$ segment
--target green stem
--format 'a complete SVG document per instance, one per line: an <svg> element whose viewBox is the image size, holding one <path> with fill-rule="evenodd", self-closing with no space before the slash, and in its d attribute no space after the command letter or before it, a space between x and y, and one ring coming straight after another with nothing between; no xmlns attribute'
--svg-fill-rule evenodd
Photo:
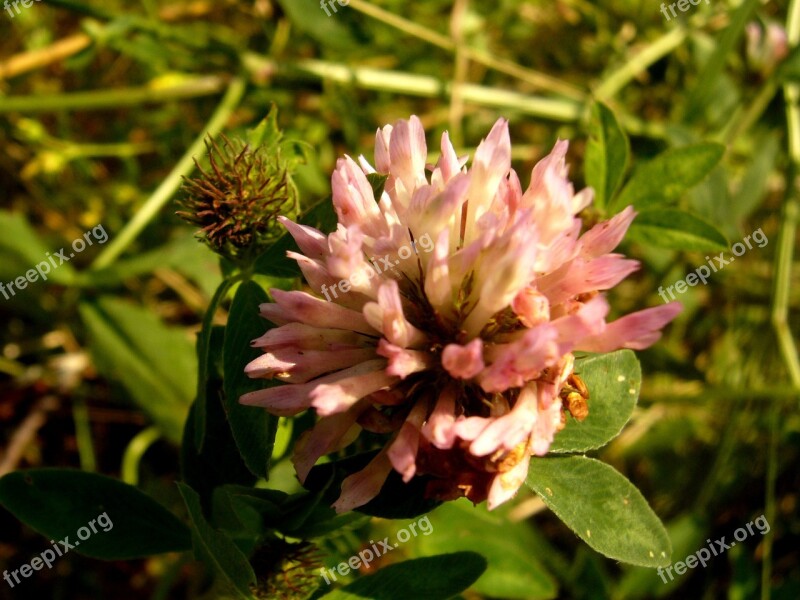
<svg viewBox="0 0 800 600"><path fill-rule="evenodd" d="M465 57L475 62L528 83L538 88L550 91L581 102L587 98L584 91L570 84L543 73L523 67L511 61L497 58L487 52L456 44L455 41L435 31L375 6L363 0L350 0L350 7L387 25L450 52L462 51Z"/></svg>
<svg viewBox="0 0 800 600"><path fill-rule="evenodd" d="M770 529L764 537L763 545L761 583L761 600L769 600L771 587L772 549L774 539L776 507L775 488L778 471L778 448L780 429L780 404L774 403L770 415L770 425L769 429L770 437L766 477L765 510L764 514L765 518L770 525Z"/></svg>
<svg viewBox="0 0 800 600"><path fill-rule="evenodd" d="M451 84L432 77L365 67L351 67L342 64L310 59L293 62L277 62L265 56L247 52L243 57L243 63L257 78L264 75L303 75L365 89L400 93L411 96L445 98L451 94ZM570 99L552 99L471 84L462 84L459 91L464 102L495 107L563 122L573 122L580 118L583 104Z"/></svg>
<svg viewBox="0 0 800 600"><path fill-rule="evenodd" d="M137 434L130 442L124 452L121 469L121 479L126 483L133 486L138 486L138 475L139 465L143 456L146 452L161 436L159 429L155 427L148 427Z"/></svg>
<svg viewBox="0 0 800 600"><path fill-rule="evenodd" d="M683 43L688 35L687 30L682 27L678 27L659 38L627 62L623 66L606 77L594 91L594 96L599 100L604 101L612 97L638 75Z"/></svg>
<svg viewBox="0 0 800 600"><path fill-rule="evenodd" d="M117 257L125 251L141 232L159 212L181 185L182 177L190 174L194 167L193 158L204 151L204 142L206 136L215 137L238 105L244 95L246 84L243 78L237 77L231 83L225 95L206 126L206 130L200 134L168 175L132 219L98 257L91 266L93 270L107 267L115 261Z"/></svg>
<svg viewBox="0 0 800 600"><path fill-rule="evenodd" d="M72 404L73 419L75 426L76 441L82 470L90 472L96 471L96 463L91 430L91 425L87 406L84 400L79 398L75 398Z"/></svg>
<svg viewBox="0 0 800 600"><path fill-rule="evenodd" d="M93 91L46 95L16 96L0 98L0 114L12 112L34 113L41 112L57 112L71 110L87 110L113 108L125 106L134 106L147 103L158 103L217 94L225 87L225 78L218 76L203 76L191 78L172 86L160 88L143 87Z"/></svg>

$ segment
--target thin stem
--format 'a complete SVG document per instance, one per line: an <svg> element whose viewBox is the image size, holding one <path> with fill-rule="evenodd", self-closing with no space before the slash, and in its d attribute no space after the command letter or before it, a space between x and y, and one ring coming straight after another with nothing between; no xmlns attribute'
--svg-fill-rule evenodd
<svg viewBox="0 0 800 600"><path fill-rule="evenodd" d="M93 270L107 267L115 261L118 256L124 252L142 231L159 212L180 186L183 177L191 173L194 168L193 158L204 151L204 141L207 136L215 137L238 105L244 95L246 84L243 78L237 77L231 83L225 95L203 131L196 139L172 170L132 219L98 257L91 266Z"/></svg>
<svg viewBox="0 0 800 600"><path fill-rule="evenodd" d="M453 144L457 147L463 146L463 131L462 124L464 113L464 103L461 92L461 87L467 79L469 60L464 51L464 37L463 28L469 0L456 0L452 9L450 26L454 42L456 46L454 64L454 72L450 97L449 114L449 130Z"/></svg>
<svg viewBox="0 0 800 600"><path fill-rule="evenodd" d="M266 75L293 75L302 74L328 81L352 85L358 88L394 92L412 96L446 98L451 92L451 84L432 77L365 67L351 67L341 64L312 59L279 63L265 56L253 53L246 53L243 58L244 63L257 79ZM552 99L471 84L463 84L460 90L464 102L516 111L562 122L575 122L582 114L582 104L569 99Z"/></svg>
<svg viewBox="0 0 800 600"><path fill-rule="evenodd" d="M606 77L594 91L594 96L600 100L606 100L612 97L639 74L683 43L688 34L686 29L680 26L663 35L637 54L620 68Z"/></svg>
<svg viewBox="0 0 800 600"><path fill-rule="evenodd" d="M121 478L123 482L133 486L138 486L138 475L139 465L143 456L146 452L161 436L160 430L156 427L148 427L137 434L130 442L124 452L121 469Z"/></svg>
<svg viewBox="0 0 800 600"><path fill-rule="evenodd" d="M586 99L585 92L574 86L544 73L523 67L510 61L496 58L486 52L467 47L460 48L467 58L487 67L511 76L528 83L538 88L551 91L572 99L582 101ZM442 34L375 6L364 0L350 0L349 7L399 30L447 51L454 52L459 49L455 42Z"/></svg>
<svg viewBox="0 0 800 600"><path fill-rule="evenodd" d="M762 560L761 587L761 600L769 600L771 587L772 549L774 539L776 507L775 488L778 471L778 447L780 431L780 405L775 402L770 413L770 425L769 429L770 439L768 453L767 471L765 485L766 489L765 498L765 518L770 525L770 529L764 536Z"/></svg>
<svg viewBox="0 0 800 600"><path fill-rule="evenodd" d="M218 94L225 86L225 78L218 76L203 76L192 78L173 86L161 88L140 87L46 95L15 96L0 98L0 114L12 112L34 113L41 112L57 112L71 110L86 110L116 108L124 106L134 106L147 103L158 103Z"/></svg>
<svg viewBox="0 0 800 600"><path fill-rule="evenodd" d="M72 404L73 422L74 420L76 440L80 462L82 470L90 472L96 471L96 463L91 430L91 424L87 405L83 399L75 398Z"/></svg>
<svg viewBox="0 0 800 600"><path fill-rule="evenodd" d="M748 103L747 107L742 111L737 111L726 128L719 137L726 145L730 145L759 120L778 90L778 84L775 78L766 81L754 99Z"/></svg>

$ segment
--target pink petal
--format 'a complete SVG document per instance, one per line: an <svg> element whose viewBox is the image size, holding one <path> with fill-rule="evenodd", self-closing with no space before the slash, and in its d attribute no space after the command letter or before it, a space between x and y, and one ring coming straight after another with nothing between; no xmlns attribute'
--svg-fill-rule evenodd
<svg viewBox="0 0 800 600"><path fill-rule="evenodd" d="M441 138L441 154L436 166L440 173L442 178L442 183L446 184L448 181L461 171L461 165L456 153L450 141L448 132L444 132Z"/></svg>
<svg viewBox="0 0 800 600"><path fill-rule="evenodd" d="M467 417L461 416L456 419L454 429L456 434L459 438L467 441L471 441L478 437L480 434L493 420L485 417Z"/></svg>
<svg viewBox="0 0 800 600"><path fill-rule="evenodd" d="M290 323L286 325L268 330L265 334L252 342L251 346L261 348L278 348L282 346L294 346L302 349L327 350L332 350L355 347L364 347L373 345L372 339L351 331L339 329L329 329L313 327L302 323Z"/></svg>
<svg viewBox="0 0 800 600"><path fill-rule="evenodd" d="M488 510L492 510L514 497L524 482L527 476L530 460L530 454L526 451L521 460L509 471L496 475L493 480L490 487L487 500L487 506Z"/></svg>
<svg viewBox="0 0 800 600"><path fill-rule="evenodd" d="M393 128L391 124L377 130L375 144L375 162L377 171L384 174L390 173L391 165L391 160L389 150L390 141Z"/></svg>
<svg viewBox="0 0 800 600"><path fill-rule="evenodd" d="M391 138L389 148L391 162L390 171L395 178L401 180L406 190L411 191L416 187L417 181L424 181L427 150L424 129L418 117L413 116L408 120L401 120L396 123L391 133Z"/></svg>
<svg viewBox="0 0 800 600"><path fill-rule="evenodd" d="M537 285L539 289L550 301L551 306L559 304L581 294L594 291L610 289L640 267L638 261L625 259L622 255L614 254L608 254L603 256L589 260L578 258L574 259L565 273L557 277L548 275L537 280Z"/></svg>
<svg viewBox="0 0 800 600"><path fill-rule="evenodd" d="M311 404L320 416L326 416L346 410L359 400L364 397L383 388L388 387L397 382L398 378L385 372L386 361L382 359L367 362L347 370L355 372L360 367L362 372L339 379L335 382L318 385L309 393L312 399ZM370 372L362 373L369 368Z"/></svg>
<svg viewBox="0 0 800 600"><path fill-rule="evenodd" d="M629 206L609 220L597 224L580 238L580 251L582 256L586 258L595 258L608 253L615 249L623 238L636 215L633 206Z"/></svg>
<svg viewBox="0 0 800 600"><path fill-rule="evenodd" d="M456 435L455 425L456 421L455 405L456 389L452 386L448 386L439 396L435 406L434 410L421 430L422 434L436 447L442 449L448 449L452 447L454 443Z"/></svg>
<svg viewBox="0 0 800 600"><path fill-rule="evenodd" d="M547 322L528 330L521 340L507 344L499 345L492 348L491 364L477 377L482 388L488 392L502 392L512 387L522 387L528 381L537 377L542 369L553 364L563 353L559 351L557 329Z"/></svg>
<svg viewBox="0 0 800 600"><path fill-rule="evenodd" d="M540 390L540 397L539 401L540 407L539 417L534 425L530 443L531 452L538 456L542 456L546 454L561 424L562 405L554 390ZM549 402L549 406L545 407L543 406ZM546 393L547 397L543 397Z"/></svg>
<svg viewBox="0 0 800 600"><path fill-rule="evenodd" d="M277 289L269 290L276 303L266 303L260 305L261 315L279 325L291 322L299 322L318 327L350 330L371 335L377 333L369 325L362 314L315 297L307 293L299 291L292 291L288 292Z"/></svg>
<svg viewBox="0 0 800 600"><path fill-rule="evenodd" d="M387 447L383 448L364 469L348 477L343 481L341 494L338 500L332 505L337 513L343 513L365 504L377 496L392 469L391 463L387 455Z"/></svg>
<svg viewBox="0 0 800 600"><path fill-rule="evenodd" d="M390 361L386 370L387 374L399 377L404 380L408 375L428 369L434 365L434 358L430 353L421 351L407 350L388 342L382 338L379 342L377 352L380 356L386 357Z"/></svg>
<svg viewBox="0 0 800 600"><path fill-rule="evenodd" d="M251 361L245 368L245 373L252 378L269 378L277 375L281 380L296 383L304 383L316 377L332 371L338 371L364 362L375 356L375 348L354 348L329 351L306 350L295 347L286 346L273 350Z"/></svg>
<svg viewBox="0 0 800 600"><path fill-rule="evenodd" d="M604 353L623 348L639 350L649 347L661 337L661 329L678 315L683 307L681 303L676 301L668 304L639 311L623 317L607 325L604 331L581 341L576 348L584 351Z"/></svg>
<svg viewBox="0 0 800 600"><path fill-rule="evenodd" d="M517 294L512 302L511 307L515 314L519 316L520 320L527 328L550 320L550 310L548 298L542 294L533 286L529 286Z"/></svg>
<svg viewBox="0 0 800 600"><path fill-rule="evenodd" d="M376 371L381 372L385 364L385 360L380 359L365 362L332 374L301 384L286 384L255 391L242 395L239 400L242 404L265 407L272 414L283 416L290 416L311 408L312 402L311 394L318 386L334 383L349 378Z"/></svg>
<svg viewBox="0 0 800 600"><path fill-rule="evenodd" d="M483 351L483 343L481 338L476 338L466 345L450 344L444 348L442 356L442 365L449 373L453 377L459 379L470 379L482 371L485 367L482 355Z"/></svg>
<svg viewBox="0 0 800 600"><path fill-rule="evenodd" d="M434 248L434 252L428 263L424 286L425 293L430 303L437 308L452 307L452 285L449 272L448 261L450 252L449 243L449 232L445 228L438 236Z"/></svg>
<svg viewBox="0 0 800 600"><path fill-rule="evenodd" d="M328 252L328 247L327 238L323 233L316 229L305 225L298 224L283 216L279 216L278 220L288 231L292 236L303 254L312 259L323 259Z"/></svg>
<svg viewBox="0 0 800 600"><path fill-rule="evenodd" d="M471 454L475 456L485 456L493 453L501 447L510 451L529 437L539 414L537 383L529 383L523 387L515 404L510 413L496 419L486 427L472 443L469 449Z"/></svg>
<svg viewBox="0 0 800 600"><path fill-rule="evenodd" d="M416 457L419 446L420 429L427 413L427 402L419 401L413 407L395 439L389 447L388 454L394 469L401 474L404 482L408 483L416 473Z"/></svg>
<svg viewBox="0 0 800 600"><path fill-rule="evenodd" d="M332 199L340 224L349 227L356 224L368 235L377 236L386 231L386 224L375 201L372 188L363 172L350 157L337 160L337 165L332 177Z"/></svg>
<svg viewBox="0 0 800 600"><path fill-rule="evenodd" d="M370 406L366 403L357 403L350 410L322 419L311 429L305 432L298 438L292 460L299 479L303 483L311 469L319 458L331 452L335 451L340 442L355 424L356 420L363 411Z"/></svg>
<svg viewBox="0 0 800 600"><path fill-rule="evenodd" d="M393 344L404 348L411 347L421 347L427 338L424 334L410 323L404 316L402 303L397 282L393 280L387 280L381 286L378 293L378 303L372 302L365 305L363 311L365 320L374 328L383 333L387 340Z"/></svg>
<svg viewBox="0 0 800 600"><path fill-rule="evenodd" d="M291 416L306 410L311 407L311 400L309 394L317 384L284 384L247 393L238 398L241 404L266 408L269 413L279 416Z"/></svg>

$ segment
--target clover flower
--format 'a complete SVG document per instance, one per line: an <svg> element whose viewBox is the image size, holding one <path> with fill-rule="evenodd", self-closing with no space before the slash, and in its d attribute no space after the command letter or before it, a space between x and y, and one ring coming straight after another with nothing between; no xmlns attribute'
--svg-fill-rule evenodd
<svg viewBox="0 0 800 600"><path fill-rule="evenodd" d="M512 167L508 122L499 119L466 168L467 158L457 156L445 132L439 160L428 166L425 134L418 118L412 117L377 131L374 168L364 157L340 159L332 176L333 202L338 218L338 229L329 235L281 217L302 253L292 252L313 292L271 290L275 302L261 305L261 315L278 326L252 342L265 353L245 367L248 376L278 379L286 383L243 395L240 402L265 408L274 415L290 416L314 408L320 420L297 441L293 461L301 482L319 458L351 444L362 430L386 435L386 444L364 469L347 477L334 507L340 512L362 506L377 495L392 468L406 481L427 474L426 496L439 499L466 497L476 503L487 500L490 510L513 497L525 479L531 455L545 455L556 433L565 426L567 411L580 420L587 415L589 392L574 372L574 351L607 352L622 348L643 349L660 338L660 329L681 311L677 302L640 311L607 324L609 305L603 294L638 268L638 263L613 252L635 216L632 206L581 234L582 222L576 215L593 201L591 188L576 194L566 175L567 141L558 141L550 154L535 166L526 191ZM328 302L316 292L348 278L351 286ZM381 196L375 199L367 174L388 174ZM427 234L434 243L427 253L414 243ZM377 257L394 268L380 272L369 263Z"/></svg>

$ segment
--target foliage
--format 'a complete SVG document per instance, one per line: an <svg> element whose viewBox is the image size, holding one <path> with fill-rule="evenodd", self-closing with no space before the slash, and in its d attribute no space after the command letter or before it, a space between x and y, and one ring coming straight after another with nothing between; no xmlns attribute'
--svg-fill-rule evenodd
<svg viewBox="0 0 800 600"><path fill-rule="evenodd" d="M65 247L71 258L0 302L8 326L2 334L0 428L10 441L0 464L0 527L18 553L0 558L0 570L14 569L105 511L115 527L95 534L61 560L74 568L39 572L19 587L31 597L430 598L575 598L796 597L800 584L796 510L800 369L796 348L797 264L793 256L798 211L796 177L800 159L797 6L753 1L702 3L668 23L653 3L634 1L529 3L352 1L328 16L315 0L169 4L46 0L0 22L0 108L0 178L6 203L0 213L0 283L12 282ZM591 392L586 420L570 420L545 457L533 458L525 485L511 506L490 512L461 500L442 504L423 499L424 481L406 485L393 473L379 496L357 512L337 516L330 507L344 478L375 455L367 441L356 454L335 453L314 468L303 488L292 475L290 448L314 418L308 413L290 421L238 404L239 395L264 386L244 376L243 366L259 354L248 344L269 326L257 313L270 288L293 289L301 285L292 238L261 213L264 234L252 252L229 251L217 258L173 215L182 180L218 170L207 155L221 132L252 153L243 181L268 171L278 178L282 211L327 233L335 227L328 181L337 156L369 152L376 127L413 113L435 134L447 129L460 152L472 154L481 133L500 115L511 121L515 164L529 169L560 138L571 139L572 178L596 192L586 220L597 223L632 204L638 214L621 249L642 262L641 272L617 290L612 305L623 311L661 303L658 293L758 229L768 240L679 297L687 310L654 349L578 357L576 369ZM666 585L656 572L763 514L772 527ZM328 584L319 573L341 564L425 514L434 528ZM755 39L758 28L786 21L789 49ZM72 243L101 222L110 240L79 251ZM387 180L377 173L369 179L378 198ZM237 185L222 177L223 196Z"/></svg>

